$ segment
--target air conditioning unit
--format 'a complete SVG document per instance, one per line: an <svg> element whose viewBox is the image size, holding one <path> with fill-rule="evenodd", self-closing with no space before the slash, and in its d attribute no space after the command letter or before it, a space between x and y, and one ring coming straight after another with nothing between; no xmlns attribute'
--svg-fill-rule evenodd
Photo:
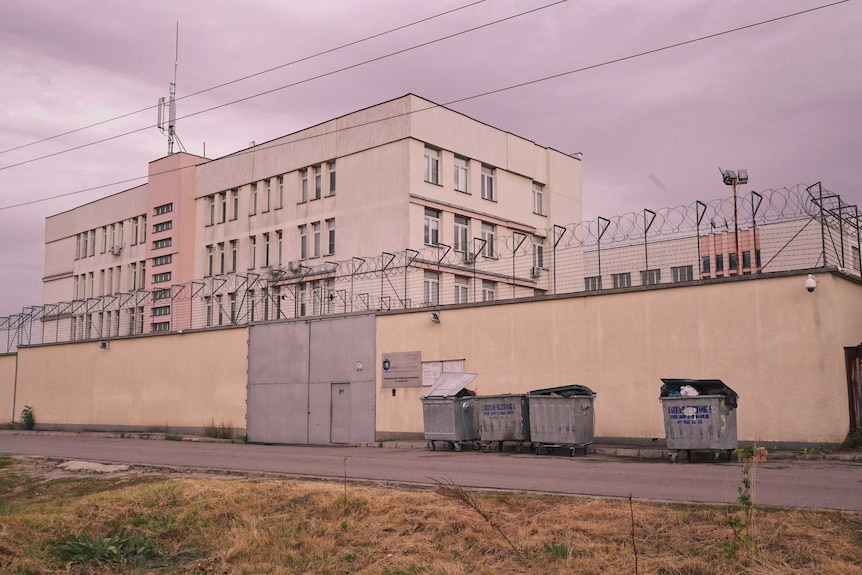
<svg viewBox="0 0 862 575"><path fill-rule="evenodd" d="M474 263L476 260L476 254L468 250L466 251L465 251L463 255L465 264L466 263Z"/></svg>
<svg viewBox="0 0 862 575"><path fill-rule="evenodd" d="M536 278L540 276L541 274L542 268L537 266L533 266L531 272L532 277Z"/></svg>
<svg viewBox="0 0 862 575"><path fill-rule="evenodd" d="M300 269L300 262L295 260L293 260L288 262L288 270L291 272L298 272Z"/></svg>
<svg viewBox="0 0 862 575"><path fill-rule="evenodd" d="M110 248L110 253L115 256L117 256L121 255L123 249L123 245L115 245Z"/></svg>

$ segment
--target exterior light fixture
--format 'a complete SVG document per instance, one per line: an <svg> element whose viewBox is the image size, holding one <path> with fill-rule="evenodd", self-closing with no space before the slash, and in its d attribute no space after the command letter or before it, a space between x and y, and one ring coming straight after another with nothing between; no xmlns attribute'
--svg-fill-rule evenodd
<svg viewBox="0 0 862 575"><path fill-rule="evenodd" d="M109 342L103 340L98 342L98 346L100 350L108 350L109 348Z"/></svg>
<svg viewBox="0 0 862 575"><path fill-rule="evenodd" d="M437 312L429 312L429 318L432 322L440 324L440 320L439 313Z"/></svg>
<svg viewBox="0 0 862 575"><path fill-rule="evenodd" d="M724 170L719 167L725 185L732 186L733 190L734 216L734 228L737 276L741 275L742 267L742 260L739 247L738 222L737 193L737 185L747 184L749 179L747 169L741 169L737 171L731 170Z"/></svg>
<svg viewBox="0 0 862 575"><path fill-rule="evenodd" d="M816 277L812 274L808 274L807 278L804 283L805 289L810 293L814 292L817 286Z"/></svg>

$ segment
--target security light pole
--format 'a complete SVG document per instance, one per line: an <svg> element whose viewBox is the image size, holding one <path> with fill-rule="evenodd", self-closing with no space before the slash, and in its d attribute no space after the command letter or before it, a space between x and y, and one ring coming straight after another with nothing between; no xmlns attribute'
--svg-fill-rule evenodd
<svg viewBox="0 0 862 575"><path fill-rule="evenodd" d="M735 252L737 257L736 266L737 277L742 275L742 263L739 245L738 226L737 189L737 184L744 184L748 183L748 174L746 169L741 169L737 172L733 170L724 170L719 167L719 169L722 174L724 183L733 187L734 216Z"/></svg>

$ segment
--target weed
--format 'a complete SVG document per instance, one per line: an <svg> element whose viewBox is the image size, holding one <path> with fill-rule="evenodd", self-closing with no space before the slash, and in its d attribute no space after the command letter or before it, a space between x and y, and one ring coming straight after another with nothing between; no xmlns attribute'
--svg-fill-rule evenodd
<svg viewBox="0 0 862 575"><path fill-rule="evenodd" d="M21 413L21 424L24 429L29 430L34 430L36 422L33 407L28 405L24 407Z"/></svg>
<svg viewBox="0 0 862 575"><path fill-rule="evenodd" d="M566 559L569 554L569 549L567 545L563 543L562 544L554 543L544 543L545 552L546 551L550 553L555 557L561 559Z"/></svg>
<svg viewBox="0 0 862 575"><path fill-rule="evenodd" d="M752 492L753 483L750 472L751 464L755 460L758 450L757 444L752 444L737 450L738 459L744 462L741 483L738 489L737 503L741 506L741 514L728 515L723 521L733 531L733 540L723 543L723 550L728 559L733 559L741 547L750 547L754 542L750 530L754 508L754 504Z"/></svg>
<svg viewBox="0 0 862 575"><path fill-rule="evenodd" d="M73 535L68 537L65 542L56 547L61 559L72 563L85 562L107 563L124 565L130 562L136 562L142 559L153 559L161 555L157 549L149 542L137 535L128 536L122 533L115 533L107 537L90 537L85 532L76 537Z"/></svg>
<svg viewBox="0 0 862 575"><path fill-rule="evenodd" d="M165 440L170 441L183 441L183 439L182 435L178 434L165 433Z"/></svg>
<svg viewBox="0 0 862 575"><path fill-rule="evenodd" d="M231 421L230 420L226 423L223 421L216 425L214 418L210 418L204 428L204 433L205 437L220 439L234 439L234 429Z"/></svg>
<svg viewBox="0 0 862 575"><path fill-rule="evenodd" d="M841 447L846 450L856 450L862 448L862 425L853 430L848 433Z"/></svg>
<svg viewBox="0 0 862 575"><path fill-rule="evenodd" d="M349 524L348 520L344 519L346 520L342 520L341 525L341 530L343 531L347 531Z"/></svg>
<svg viewBox="0 0 862 575"><path fill-rule="evenodd" d="M799 454L803 456L818 455L823 455L831 453L831 449L827 446L822 444L814 448L804 448L800 450Z"/></svg>

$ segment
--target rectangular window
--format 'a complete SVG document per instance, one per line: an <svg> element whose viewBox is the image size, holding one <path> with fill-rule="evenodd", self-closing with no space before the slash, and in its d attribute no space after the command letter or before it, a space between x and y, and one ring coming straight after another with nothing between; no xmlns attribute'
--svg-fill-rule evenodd
<svg viewBox="0 0 862 575"><path fill-rule="evenodd" d="M543 189L544 185L533 181L532 187L533 199L533 213L540 215L544 215L544 211L543 198L544 194Z"/></svg>
<svg viewBox="0 0 862 575"><path fill-rule="evenodd" d="M277 266L283 266L283 234L282 230L276 230L277 254Z"/></svg>
<svg viewBox="0 0 862 575"><path fill-rule="evenodd" d="M82 248L81 253L81 258L86 258L88 254L88 244L89 232L85 232L81 234L82 240L81 244Z"/></svg>
<svg viewBox="0 0 862 575"><path fill-rule="evenodd" d="M312 224L313 236L313 257L320 257L321 253L321 222L315 222Z"/></svg>
<svg viewBox="0 0 862 575"><path fill-rule="evenodd" d="M335 255L335 218L326 220L327 236L327 255Z"/></svg>
<svg viewBox="0 0 862 575"><path fill-rule="evenodd" d="M204 298L206 310L206 318L205 325L210 328L213 324L213 301L211 296L205 296Z"/></svg>
<svg viewBox="0 0 862 575"><path fill-rule="evenodd" d="M153 300L169 299L171 297L171 293L170 289L157 289L152 292L153 296Z"/></svg>
<svg viewBox="0 0 862 575"><path fill-rule="evenodd" d="M230 240L231 258L231 266L230 271L234 274L237 270L238 248L238 240Z"/></svg>
<svg viewBox="0 0 862 575"><path fill-rule="evenodd" d="M487 258L495 258L495 225L483 222L482 224L481 239L484 240L484 245L482 251L482 255Z"/></svg>
<svg viewBox="0 0 862 575"><path fill-rule="evenodd" d="M743 269L749 269L750 271L751 265L751 252L749 251L745 251L743 252L742 253L742 261L743 259L742 265Z"/></svg>
<svg viewBox="0 0 862 575"><path fill-rule="evenodd" d="M75 259L79 259L81 258L82 248L81 250L82 242L82 234L78 233L76 236L76 242Z"/></svg>
<svg viewBox="0 0 862 575"><path fill-rule="evenodd" d="M755 250L755 264L758 269L760 269L761 265L761 254L760 250Z"/></svg>
<svg viewBox="0 0 862 575"><path fill-rule="evenodd" d="M656 285L660 283L660 269L654 269L650 270L645 270L641 271L641 281L643 286Z"/></svg>
<svg viewBox="0 0 862 575"><path fill-rule="evenodd" d="M212 276L214 273L215 246L211 245L206 245L207 255L207 276Z"/></svg>
<svg viewBox="0 0 862 575"><path fill-rule="evenodd" d="M237 296L236 292L230 292L229 295L229 299L230 311L229 316L231 324L235 324L237 316Z"/></svg>
<svg viewBox="0 0 862 575"><path fill-rule="evenodd" d="M222 191L219 195L219 202L220 208L219 223L225 223L227 219L227 193Z"/></svg>
<svg viewBox="0 0 862 575"><path fill-rule="evenodd" d="M738 272L737 261L737 253L730 253L728 258L729 264L728 270L732 273Z"/></svg>
<svg viewBox="0 0 862 575"><path fill-rule="evenodd" d="M130 291L134 291L137 287L137 266L134 262L129 264L130 272Z"/></svg>
<svg viewBox="0 0 862 575"><path fill-rule="evenodd" d="M624 273L612 274L613 288L617 289L620 288L627 288L631 287L631 275L628 271Z"/></svg>
<svg viewBox="0 0 862 575"><path fill-rule="evenodd" d="M319 165L313 167L314 173L314 187L315 185L314 194L314 199L316 200L321 198L322 190L322 177L321 166Z"/></svg>
<svg viewBox="0 0 862 575"><path fill-rule="evenodd" d="M155 215L160 215L172 212L172 203L168 203L155 207L154 212Z"/></svg>
<svg viewBox="0 0 862 575"><path fill-rule="evenodd" d="M533 236L533 266L537 268L544 268L544 248L543 244L544 238L537 236Z"/></svg>
<svg viewBox="0 0 862 575"><path fill-rule="evenodd" d="M466 217L455 215L454 218L454 240L453 242L454 250L466 253L468 242L468 231L469 221Z"/></svg>
<svg viewBox="0 0 862 575"><path fill-rule="evenodd" d="M467 159L456 156L454 160L454 189L459 192L468 193L468 161Z"/></svg>
<svg viewBox="0 0 862 575"><path fill-rule="evenodd" d="M424 271L423 288L423 305L430 306L435 306L439 304L439 276L438 272L427 270Z"/></svg>
<svg viewBox="0 0 862 575"><path fill-rule="evenodd" d="M216 303L217 321L217 325L222 326L224 323L224 319L223 296L219 294L215 296Z"/></svg>
<svg viewBox="0 0 862 575"><path fill-rule="evenodd" d="M722 254L718 254L716 255L715 256L715 268L716 272L723 272L724 270L723 259L723 255Z"/></svg>
<svg viewBox="0 0 862 575"><path fill-rule="evenodd" d="M282 209L284 204L284 176L280 174L277 178L278 191L277 192L277 200L276 209Z"/></svg>
<svg viewBox="0 0 862 575"><path fill-rule="evenodd" d="M482 301L494 301L495 297L496 286L496 282L488 280L483 280L482 287Z"/></svg>
<svg viewBox="0 0 862 575"><path fill-rule="evenodd" d="M146 242L147 228L146 216L141 216L141 243ZM111 240L113 245L114 240L113 231L112 232L112 238Z"/></svg>
<svg viewBox="0 0 862 575"><path fill-rule="evenodd" d="M333 160L328 163L329 173L329 190L328 195L332 196L336 195L336 162L337 161Z"/></svg>
<svg viewBox="0 0 862 575"><path fill-rule="evenodd" d="M304 203L308 201L308 168L300 170L301 182L300 190L301 192L300 199L300 203Z"/></svg>
<svg viewBox="0 0 862 575"><path fill-rule="evenodd" d="M495 168L488 166L482 165L481 172L481 197L486 200L495 201L494 179L495 173Z"/></svg>
<svg viewBox="0 0 862 575"><path fill-rule="evenodd" d="M154 233L158 233L171 230L172 228L172 221L168 221L155 224L154 223L153 230Z"/></svg>
<svg viewBox="0 0 862 575"><path fill-rule="evenodd" d="M455 275L454 280L454 303L459 304L468 303L469 279L467 276Z"/></svg>
<svg viewBox="0 0 862 575"><path fill-rule="evenodd" d="M851 253L852 263L853 269L857 270L862 270L862 261L860 261L860 248L857 246L851 246Z"/></svg>
<svg viewBox="0 0 862 575"><path fill-rule="evenodd" d="M307 259L308 255L307 225L302 225L298 227L299 232L300 244L300 259L303 260Z"/></svg>
<svg viewBox="0 0 862 575"><path fill-rule="evenodd" d="M140 219L136 217L137 218L133 218L134 226L133 230L132 245L137 245L139 242L139 237L141 225L140 224Z"/></svg>
<svg viewBox="0 0 862 575"><path fill-rule="evenodd" d="M238 218L239 206L239 189L234 187L231 191L232 213L232 220L236 220Z"/></svg>
<svg viewBox="0 0 862 575"><path fill-rule="evenodd" d="M152 332L165 332L170 331L170 322L156 322L152 324Z"/></svg>
<svg viewBox="0 0 862 575"><path fill-rule="evenodd" d="M702 272L703 274L707 274L711 273L711 269L710 265L711 263L711 258L708 256L703 256L702 259Z"/></svg>
<svg viewBox="0 0 862 575"><path fill-rule="evenodd" d="M162 306L152 307L152 312L153 316L163 316L170 315L171 311L171 305L166 305Z"/></svg>
<svg viewBox="0 0 862 575"><path fill-rule="evenodd" d="M249 215L251 216L256 215L257 211L258 195L258 188L257 183L252 183L251 186L250 200L249 209Z"/></svg>
<svg viewBox="0 0 862 575"><path fill-rule="evenodd" d="M146 262L147 261L139 261L139 284L138 289L145 289ZM118 269L117 279L119 283L120 277L120 268L116 268Z"/></svg>
<svg viewBox="0 0 862 575"><path fill-rule="evenodd" d="M171 247L172 243L172 238L167 238L159 240L153 242L153 250L166 248Z"/></svg>
<svg viewBox="0 0 862 575"><path fill-rule="evenodd" d="M247 294L249 322L254 322L256 319L256 309L255 290L248 290Z"/></svg>
<svg viewBox="0 0 862 575"><path fill-rule="evenodd" d="M439 185L439 176L440 154L439 150L427 147L425 147L424 158L424 180L430 183Z"/></svg>
<svg viewBox="0 0 862 575"><path fill-rule="evenodd" d="M172 255L168 254L170 255L160 256L153 258L153 266L155 267L170 264L172 261Z"/></svg>
<svg viewBox="0 0 862 575"><path fill-rule="evenodd" d="M223 242L218 243L218 247L219 273L224 275L225 271L225 243Z"/></svg>
<svg viewBox="0 0 862 575"><path fill-rule="evenodd" d="M424 244L435 246L439 244L440 211L429 208L426 207L424 211Z"/></svg>
<svg viewBox="0 0 862 575"><path fill-rule="evenodd" d="M593 276L584 278L585 290L588 292L599 291L602 289L602 280L601 276Z"/></svg>
<svg viewBox="0 0 862 575"><path fill-rule="evenodd" d="M691 281L693 280L693 268L692 264L687 266L680 266L671 268L672 276L672 282L677 283Z"/></svg>
<svg viewBox="0 0 862 575"><path fill-rule="evenodd" d="M264 267L268 267L270 264L270 233L263 233L264 251L264 264L263 262Z"/></svg>
<svg viewBox="0 0 862 575"><path fill-rule="evenodd" d="M269 212L271 208L271 178L266 180L265 189L265 194L264 201L263 212Z"/></svg>
<svg viewBox="0 0 862 575"><path fill-rule="evenodd" d="M207 214L207 225L215 225L215 220L216 204L214 195L206 196Z"/></svg>
<svg viewBox="0 0 862 575"><path fill-rule="evenodd" d="M107 252L107 238L108 240L107 227L105 226L103 227L102 228L102 240L101 253L104 253L103 254Z"/></svg>
<svg viewBox="0 0 862 575"><path fill-rule="evenodd" d="M153 284L167 282L171 281L171 272L166 272L153 275Z"/></svg>
<svg viewBox="0 0 862 575"><path fill-rule="evenodd" d="M247 269L252 269L256 268L256 236L249 236L249 268Z"/></svg>

